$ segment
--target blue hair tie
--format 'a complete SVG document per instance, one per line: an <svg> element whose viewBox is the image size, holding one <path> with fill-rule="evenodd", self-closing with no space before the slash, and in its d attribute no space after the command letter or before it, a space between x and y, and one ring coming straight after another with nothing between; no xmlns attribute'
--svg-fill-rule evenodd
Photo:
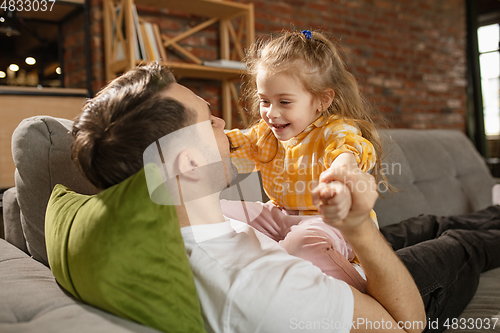
<svg viewBox="0 0 500 333"><path fill-rule="evenodd" d="M309 40L311 39L312 35L311 31L307 30L304 30L300 32L305 36L305 38Z"/></svg>

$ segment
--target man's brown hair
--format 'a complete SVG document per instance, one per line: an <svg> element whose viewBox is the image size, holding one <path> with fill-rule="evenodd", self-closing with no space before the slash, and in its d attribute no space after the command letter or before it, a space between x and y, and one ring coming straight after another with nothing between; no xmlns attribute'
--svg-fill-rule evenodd
<svg viewBox="0 0 500 333"><path fill-rule="evenodd" d="M163 96L162 92L176 82L170 70L156 62L154 62L131 70L111 82L93 98L86 102L81 113L74 122L72 134L74 139L71 149L71 158L90 182L98 188L105 189L122 181L140 170L143 166L143 152L155 140L195 122L195 113L176 100Z"/></svg>

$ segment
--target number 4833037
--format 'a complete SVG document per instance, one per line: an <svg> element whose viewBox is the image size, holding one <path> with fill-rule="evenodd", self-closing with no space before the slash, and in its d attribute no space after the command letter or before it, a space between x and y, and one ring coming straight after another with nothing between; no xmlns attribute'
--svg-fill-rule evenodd
<svg viewBox="0 0 500 333"><path fill-rule="evenodd" d="M496 326L499 319L498 317L494 317L490 318L452 318L454 319L447 318L443 325L445 327L448 329L459 329L463 330L484 329L488 330L489 329L495 329Z"/></svg>
<svg viewBox="0 0 500 333"><path fill-rule="evenodd" d="M0 9L3 9L5 11L12 11L10 12L17 11L19 12L24 11L51 11L56 1L57 0L0 0L1 2Z"/></svg>

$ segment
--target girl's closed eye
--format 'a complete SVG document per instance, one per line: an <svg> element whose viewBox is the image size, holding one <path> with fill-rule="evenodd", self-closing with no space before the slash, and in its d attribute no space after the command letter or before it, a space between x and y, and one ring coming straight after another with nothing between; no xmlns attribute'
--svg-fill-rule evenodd
<svg viewBox="0 0 500 333"><path fill-rule="evenodd" d="M292 103L292 101L288 100L283 100L279 102L283 105L287 105Z"/></svg>
<svg viewBox="0 0 500 333"><path fill-rule="evenodd" d="M267 100L261 99L260 102L261 106L267 106L271 103Z"/></svg>

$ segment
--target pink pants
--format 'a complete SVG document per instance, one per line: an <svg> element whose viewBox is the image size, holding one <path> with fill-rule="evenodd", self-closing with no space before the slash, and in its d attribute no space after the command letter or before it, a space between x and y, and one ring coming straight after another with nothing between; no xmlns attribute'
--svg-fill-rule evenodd
<svg viewBox="0 0 500 333"><path fill-rule="evenodd" d="M324 223L320 216L308 216L290 215L270 203L231 201L221 200L221 207L224 215L233 219L246 222L253 227L279 243L290 254L309 261L319 268L326 274L344 281L362 292L366 292L366 282L354 267L350 261L354 259L355 253L338 230Z"/></svg>

